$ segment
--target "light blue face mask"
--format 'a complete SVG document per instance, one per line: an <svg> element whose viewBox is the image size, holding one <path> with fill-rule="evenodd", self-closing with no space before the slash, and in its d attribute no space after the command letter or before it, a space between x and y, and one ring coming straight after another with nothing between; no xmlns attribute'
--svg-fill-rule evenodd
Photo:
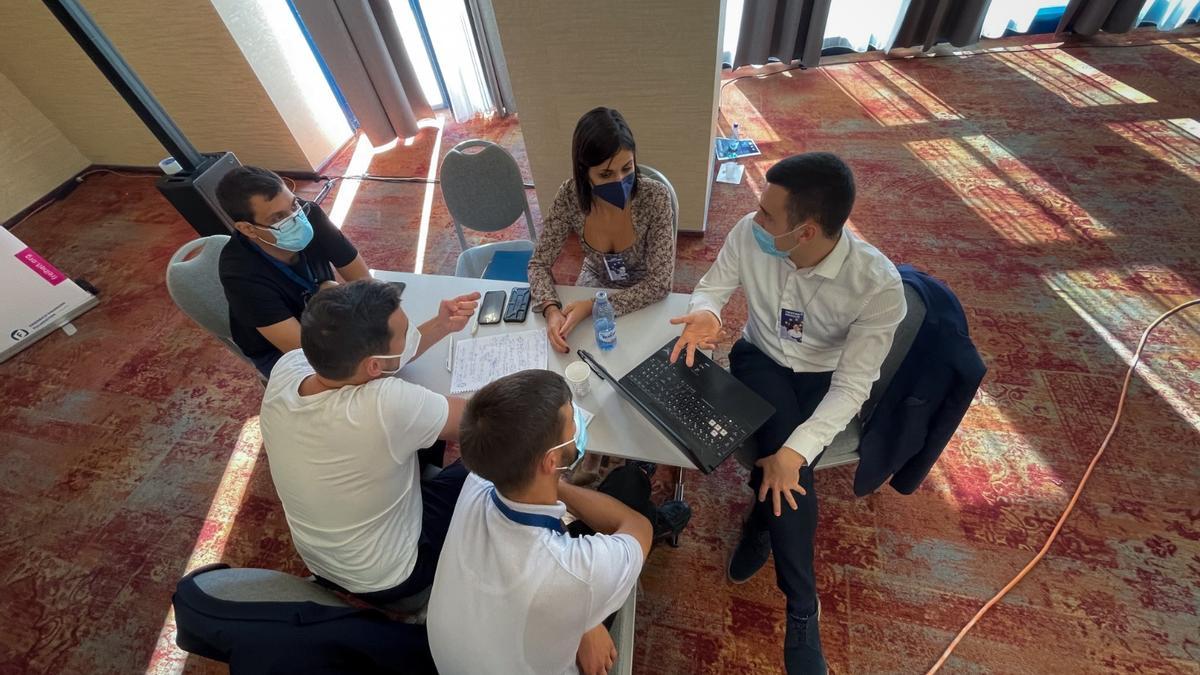
<svg viewBox="0 0 1200 675"><path fill-rule="evenodd" d="M574 470L584 458L587 441L587 428L585 424L581 409L573 403L574 417L576 428L575 434L573 439L549 448L547 452L553 451L566 445L573 442L576 448L576 457L570 465L563 467L558 467L558 470L568 472Z"/></svg>
<svg viewBox="0 0 1200 675"><path fill-rule="evenodd" d="M636 179L636 170L620 180L593 186L593 195L614 205L619 209L623 209L630 198Z"/></svg>
<svg viewBox="0 0 1200 675"><path fill-rule="evenodd" d="M270 227L256 226L265 229L270 229L275 239L274 246L286 251L295 252L301 251L312 241L314 234L312 226L305 211L302 207L293 215Z"/></svg>
<svg viewBox="0 0 1200 675"><path fill-rule="evenodd" d="M775 245L775 241L780 237L786 236L799 230L799 227L778 236L771 235L760 225L756 221L753 224L753 232L756 242L761 250L768 255L781 258L787 257L790 253L799 243L792 247L784 251L779 250Z"/></svg>

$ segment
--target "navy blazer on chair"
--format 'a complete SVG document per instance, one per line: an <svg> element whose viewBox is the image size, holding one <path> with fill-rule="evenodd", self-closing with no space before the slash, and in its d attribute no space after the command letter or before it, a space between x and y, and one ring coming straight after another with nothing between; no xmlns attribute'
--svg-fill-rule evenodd
<svg viewBox="0 0 1200 675"><path fill-rule="evenodd" d="M889 479L893 488L904 494L911 494L924 479L960 424L986 372L986 368L970 338L964 311L954 294L940 281L907 265L899 268L903 281L920 294L927 308L926 315L910 349L865 425L859 448L860 462L855 474L854 491L859 497L871 493Z"/></svg>

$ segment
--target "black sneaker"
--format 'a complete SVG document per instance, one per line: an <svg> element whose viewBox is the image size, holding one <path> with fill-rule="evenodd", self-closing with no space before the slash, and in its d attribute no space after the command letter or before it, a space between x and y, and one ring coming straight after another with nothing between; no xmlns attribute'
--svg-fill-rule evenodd
<svg viewBox="0 0 1200 675"><path fill-rule="evenodd" d="M730 558L727 569L727 575L730 581L735 584L740 584L744 583L754 576L766 563L770 556L771 550L768 530L754 528L747 522L743 527L742 537Z"/></svg>
<svg viewBox="0 0 1200 675"><path fill-rule="evenodd" d="M784 650L784 662L788 675L824 675L829 672L822 650L819 632L820 604L818 600L816 611L812 615L804 617L798 616L789 611L787 617Z"/></svg>
<svg viewBox="0 0 1200 675"><path fill-rule="evenodd" d="M687 503L680 500L671 500L663 503L657 510L654 526L654 541L670 540L674 542L679 535L689 522L693 512Z"/></svg>

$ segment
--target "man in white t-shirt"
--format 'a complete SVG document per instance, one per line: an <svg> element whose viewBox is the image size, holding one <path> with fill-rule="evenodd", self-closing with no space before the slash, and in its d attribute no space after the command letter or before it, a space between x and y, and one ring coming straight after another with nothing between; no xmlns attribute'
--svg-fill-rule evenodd
<svg viewBox="0 0 1200 675"><path fill-rule="evenodd" d="M434 660L441 674L607 673L617 654L603 621L621 607L633 590L653 540L681 530L691 512L679 502L667 502L656 512L650 501L650 482L644 466L631 462L613 471L596 491L572 485L559 478L579 463L586 446L586 427L563 378L547 370L527 370L499 379L475 393L465 411L459 436L464 464L471 470L458 501L439 564L429 606L427 627ZM560 521L568 510L585 524L589 533L573 538ZM660 523L658 535L650 519Z"/></svg>
<svg viewBox="0 0 1200 675"><path fill-rule="evenodd" d="M455 503L467 473L458 461L432 480L421 481L417 452L442 440L456 440L464 400L443 396L392 375L447 335L463 328L476 308L478 293L442 301L437 316L416 328L401 308L399 293L392 285L374 280L363 280L322 290L310 300L301 319L301 349L284 354L274 366L261 407L260 423L273 481L280 498L297 551L318 580L381 606L402 602L430 587Z"/></svg>

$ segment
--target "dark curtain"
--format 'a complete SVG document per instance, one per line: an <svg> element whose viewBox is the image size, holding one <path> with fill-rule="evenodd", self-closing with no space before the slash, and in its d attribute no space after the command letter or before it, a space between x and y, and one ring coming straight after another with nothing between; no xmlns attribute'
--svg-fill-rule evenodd
<svg viewBox="0 0 1200 675"><path fill-rule="evenodd" d="M734 68L750 64L757 65L766 64L771 57L787 63L798 59L804 67L816 67L819 61L831 0L746 0L743 10L736 53L732 64Z"/></svg>
<svg viewBox="0 0 1200 675"><path fill-rule="evenodd" d="M1132 30L1135 26L1145 0L1070 0L1058 25L1056 34L1069 30L1077 34L1088 36L1096 33L1101 30L1114 33L1123 33Z"/></svg>
<svg viewBox="0 0 1200 675"><path fill-rule="evenodd" d="M979 41L984 20L992 0L911 0L905 12L895 38L890 48L900 48L920 46L927 51L939 42L947 42L960 47L970 45Z"/></svg>
<svg viewBox="0 0 1200 675"><path fill-rule="evenodd" d="M374 146L383 145L398 137L408 137L418 134L417 120L433 116L433 112L422 91L414 69L405 48L388 0L293 0L307 30L368 139Z"/></svg>

